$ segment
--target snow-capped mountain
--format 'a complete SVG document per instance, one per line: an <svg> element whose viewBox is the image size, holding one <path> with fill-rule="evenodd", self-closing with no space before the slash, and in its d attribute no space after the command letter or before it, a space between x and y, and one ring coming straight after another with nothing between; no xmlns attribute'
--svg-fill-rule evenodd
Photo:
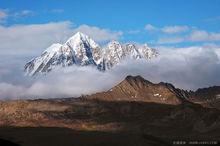
<svg viewBox="0 0 220 146"><path fill-rule="evenodd" d="M108 43L107 47L104 50L104 52L106 64L107 69L109 69L113 67L115 65L120 63L121 61L122 60L126 58L137 59L142 59L140 58L149 59L154 58L158 56L158 52L156 50L149 47L145 44L146 45L138 45L140 46L133 44L129 43L125 44L120 44L120 43L116 41L111 41L113 42Z"/></svg>
<svg viewBox="0 0 220 146"><path fill-rule="evenodd" d="M61 67L70 66L74 64L82 66L85 65L95 65L95 66L99 64L102 58L101 49L99 45L89 37L79 32L67 40L67 42L62 45L63 44L53 44L42 53L41 56L37 57L33 59L25 65L25 68L26 74L31 76L36 74L39 73L45 73L50 71L54 68L57 67Z"/></svg>
<svg viewBox="0 0 220 146"><path fill-rule="evenodd" d="M41 73L46 73L50 71L54 68L70 66L74 64L80 66L91 65L96 66L99 70L103 70L110 69L115 65L120 63L124 59L128 57L135 59L146 58L144 59L149 59L157 57L158 53L156 50L151 48L146 45L123 44L116 41L109 42L106 47L101 48L95 41L88 36L78 31L74 36L70 37L64 44L53 44L43 52L40 56L35 58L30 61L25 65L25 69L26 75L32 76Z"/></svg>

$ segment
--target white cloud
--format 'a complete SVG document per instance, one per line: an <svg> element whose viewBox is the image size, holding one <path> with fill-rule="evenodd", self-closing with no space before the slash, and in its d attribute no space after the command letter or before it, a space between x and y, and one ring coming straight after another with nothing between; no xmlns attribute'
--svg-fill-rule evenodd
<svg viewBox="0 0 220 146"><path fill-rule="evenodd" d="M58 13L63 13L64 11L64 9L54 9L50 10L50 12L60 14Z"/></svg>
<svg viewBox="0 0 220 146"><path fill-rule="evenodd" d="M159 48L160 57L150 61L141 60L137 61L128 60L117 66L112 70L106 73L100 72L97 69L89 67L83 67L79 68L74 66L60 71L53 72L40 78L32 79L23 76L23 66L25 62L25 58L16 58L16 56L21 55L38 54L51 44L57 42L63 42L77 31L81 31L95 38L95 40L104 41L112 39L118 39L122 34L122 32L114 31L97 27L85 25L74 27L72 23L68 21L62 22L53 22L45 24L17 25L7 27L5 26L0 26L0 92L0 98L32 98L63 97L78 96L82 94L88 94L106 90L115 85L128 75L140 75L151 81L156 82L164 81L172 83L178 87L186 89L194 89L201 87L215 85L219 85L220 81L219 75L220 73L220 47L213 45L208 45L204 47L172 48ZM216 40L219 36L215 33L204 33L206 37L201 37L201 35L197 35L197 39L187 38L183 37L175 40L177 42L194 40L199 41L204 40L207 36L212 36L210 40ZM168 41L172 42L172 40L160 40L165 42Z"/></svg>
<svg viewBox="0 0 220 146"><path fill-rule="evenodd" d="M9 26L10 27L0 25L0 55L37 55L44 50L53 43L63 43L71 36L78 31L81 31L92 37L95 40L99 42L106 41L114 39L119 39L119 38L122 34L122 32L118 31L112 31L108 29L105 29L97 27L85 25L81 25L77 27L72 26L74 24L69 21L64 21L60 22L52 22L44 24L17 25Z"/></svg>
<svg viewBox="0 0 220 146"><path fill-rule="evenodd" d="M185 32L189 30L189 27L187 26L166 26L162 28L162 30L161 28L162 32L170 34L176 33Z"/></svg>
<svg viewBox="0 0 220 146"><path fill-rule="evenodd" d="M70 34L73 31L71 27L72 23L68 21L63 21L65 22L53 22L45 24L41 24L21 25L15 25L7 27L8 26L0 26L0 55L27 55L40 53L42 51L47 47L53 43L60 42L64 41Z"/></svg>
<svg viewBox="0 0 220 146"><path fill-rule="evenodd" d="M180 26L176 25L172 26L166 26L159 28L161 27L157 27L150 24L148 24L145 26L145 30L150 31L157 31L169 34L171 34L185 32L189 30L189 27L187 26Z"/></svg>
<svg viewBox="0 0 220 146"><path fill-rule="evenodd" d="M160 44L173 43L190 42L211 42L220 41L220 33L209 32L202 30L193 30L190 34L181 36L168 37L160 38L158 39L158 43Z"/></svg>
<svg viewBox="0 0 220 146"><path fill-rule="evenodd" d="M126 60L111 70L103 73L92 67L78 67L74 66L55 71L50 73L46 76L42 76L39 78L32 79L24 77L21 70L17 69L13 66L8 69L7 72L0 73L0 94L0 98L33 98L76 97L85 94L90 94L107 90L114 86L124 79L128 75L140 75L148 80L156 83L161 81L173 83L176 87L187 89L195 89L201 87L211 86L220 84L220 80L219 76L220 72L220 48L216 46L212 45L212 47L207 46L203 47L173 48L159 47L160 56L158 58L149 61L143 60L133 61L135 60ZM4 63L6 70L9 66ZM7 62L11 62L10 58Z"/></svg>
<svg viewBox="0 0 220 146"><path fill-rule="evenodd" d="M210 33L206 31L202 30L195 30L188 36L187 40L192 41L220 41L220 33L214 33L212 32Z"/></svg>
<svg viewBox="0 0 220 146"><path fill-rule="evenodd" d="M6 22L6 18L8 20L9 18L13 18L16 19L24 17L31 16L35 15L35 12L30 10L24 10L15 12L9 9L0 9L0 23L5 22Z"/></svg>
<svg viewBox="0 0 220 146"><path fill-rule="evenodd" d="M208 39L209 38L209 34L205 31L202 31L196 30L194 31L189 35L188 40L193 41L203 41Z"/></svg>
<svg viewBox="0 0 220 146"><path fill-rule="evenodd" d="M12 13L13 17L19 18L22 17L32 16L36 13L34 11L28 10L21 10L23 11L15 12L13 15Z"/></svg>
<svg viewBox="0 0 220 146"><path fill-rule="evenodd" d="M220 16L215 16L217 17L212 17L204 19L205 22L213 22L220 21Z"/></svg>
<svg viewBox="0 0 220 146"><path fill-rule="evenodd" d="M125 33L129 34L138 34L142 31L138 30L130 30Z"/></svg>
<svg viewBox="0 0 220 146"><path fill-rule="evenodd" d="M5 10L1 10L0 8L0 23L5 21L5 20L8 16L7 12Z"/></svg>
<svg viewBox="0 0 220 146"><path fill-rule="evenodd" d="M158 30L158 28L150 24L146 24L148 25L145 25L145 30L150 31L154 31Z"/></svg>
<svg viewBox="0 0 220 146"><path fill-rule="evenodd" d="M0 99L25 98L46 98L69 97L77 97L83 95L94 93L101 91L107 90L122 80L122 78L113 73L108 72L104 73L99 71L95 68L91 67L83 67L71 66L73 67L64 68L61 70L57 70L52 72L46 76L42 76L38 78L33 79L27 78L23 76L18 77L23 78L24 82L30 82L28 86L24 83L18 84L14 81L16 83L9 83L6 81L2 82L0 81Z"/></svg>
<svg viewBox="0 0 220 146"><path fill-rule="evenodd" d="M161 44L174 43L179 43L184 41L184 38L180 37L167 37L165 38L159 38L158 43Z"/></svg>
<svg viewBox="0 0 220 146"><path fill-rule="evenodd" d="M79 27L75 29L75 32L79 31L84 33L88 35L96 41L102 41L117 40L122 36L123 32L121 31L112 31L108 29L103 29L98 27L85 25L80 25Z"/></svg>
<svg viewBox="0 0 220 146"><path fill-rule="evenodd" d="M1 83L0 81L0 99L12 99L16 98L17 99L21 97L25 97L22 95L24 95L24 91L27 89L23 87L24 86L10 84L8 83Z"/></svg>

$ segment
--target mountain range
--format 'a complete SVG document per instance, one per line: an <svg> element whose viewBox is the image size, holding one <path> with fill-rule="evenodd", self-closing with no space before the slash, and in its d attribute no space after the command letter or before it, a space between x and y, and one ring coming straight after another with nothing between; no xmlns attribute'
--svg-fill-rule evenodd
<svg viewBox="0 0 220 146"><path fill-rule="evenodd" d="M51 143L55 146L62 142L62 145L93 145L97 146L106 145L128 145L132 146L141 145L147 145L151 146L156 145L164 146L165 145L173 145L173 141L179 141L180 139L188 144L190 141L201 140L219 142L220 118L219 104L204 104L208 98L213 96L212 102L220 103L218 98L213 98L219 96L219 86L201 89L194 92L190 92L176 88L171 84L162 82L157 84L151 82L139 76L127 76L124 80L117 85L106 91L90 95L83 96L76 98L39 99L33 100L22 100L0 101L0 134L2 138L9 139L22 145L33 145L33 143L45 146ZM54 138L44 140L49 136Z"/></svg>
<svg viewBox="0 0 220 146"><path fill-rule="evenodd" d="M125 79L115 86L105 91L89 95L84 95L77 97L46 99L0 101L0 132L1 138L15 142L22 145L31 145L35 144L44 146L51 145L92 145L96 146L109 145L127 145L129 146L144 145L155 146L174 145L175 140L189 143L196 140L202 140L220 142L220 86L216 86L205 88L201 88L195 91L188 91L180 89L169 83L153 83L140 76L132 76L128 75ZM49 47L38 57L34 58L25 65L25 71L27 76L34 76L40 74L45 74L53 70L74 65L79 66L93 66L103 72L110 69L119 64L126 58L147 60L158 57L159 53L146 45L140 45L128 43L122 44L116 41L109 42L106 46L102 47L88 36L79 32L67 40L65 44L54 44ZM51 140L46 137L53 137Z"/></svg>
<svg viewBox="0 0 220 146"><path fill-rule="evenodd" d="M73 65L81 66L85 66L89 65L97 67L98 70L104 71L110 69L114 66L118 64L123 60L127 58L138 59L149 59L154 58L158 56L158 52L156 50L149 47L145 44L146 45L131 44L133 43L122 44L117 41L113 41L109 42L106 46L102 47L98 44L90 37L80 32L78 32L71 37L63 44L53 44L49 47L38 57L34 58L25 65L25 69L26 75L32 76L41 73L45 73L49 72L55 68L65 67Z"/></svg>
<svg viewBox="0 0 220 146"><path fill-rule="evenodd" d="M169 83L159 82L161 83L156 84L149 81L140 76L127 76L124 80L117 85L106 91L105 92L97 93L90 95L84 96L84 98L95 99L109 101L124 101L147 102L151 102L155 103L164 104L177 105L187 103L194 103L209 108L215 108L220 109L220 86L215 86L207 88L201 88L195 91L189 91L177 88L173 85Z"/></svg>

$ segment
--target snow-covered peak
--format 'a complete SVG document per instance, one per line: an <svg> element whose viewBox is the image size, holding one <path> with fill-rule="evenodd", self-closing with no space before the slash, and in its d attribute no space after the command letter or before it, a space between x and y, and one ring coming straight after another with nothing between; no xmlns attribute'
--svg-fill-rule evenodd
<svg viewBox="0 0 220 146"><path fill-rule="evenodd" d="M110 42L107 44L107 49L109 49L113 51L116 50L123 50L122 47L122 45L117 41L114 40Z"/></svg>
<svg viewBox="0 0 220 146"><path fill-rule="evenodd" d="M145 56L149 59L157 57L159 54L156 49L151 48L146 44L142 45L144 46L140 46L140 49L139 49L142 56Z"/></svg>
<svg viewBox="0 0 220 146"><path fill-rule="evenodd" d="M125 45L130 48L131 48L135 47L135 45L131 43L126 43Z"/></svg>
<svg viewBox="0 0 220 146"><path fill-rule="evenodd" d="M65 48L69 48L73 50L75 56L75 60L76 64L82 65L86 65L91 64L96 65L100 60L99 54L101 54L100 51L101 50L98 44L92 39L88 36L80 32L77 32L76 34L69 38L65 44L63 45Z"/></svg>
<svg viewBox="0 0 220 146"><path fill-rule="evenodd" d="M80 32L77 32L77 33L70 37L67 41L68 42L73 41L78 42L83 40L87 40L85 39L89 37Z"/></svg>
<svg viewBox="0 0 220 146"><path fill-rule="evenodd" d="M105 49L105 59L107 63L107 68L111 68L114 65L120 62L121 58L122 60L124 56L125 55L123 47L118 41L112 41L108 43L106 48Z"/></svg>
<svg viewBox="0 0 220 146"><path fill-rule="evenodd" d="M148 47L148 46L145 42L143 46Z"/></svg>
<svg viewBox="0 0 220 146"><path fill-rule="evenodd" d="M117 45L115 46L121 45L120 42L116 41L117 40L113 40L111 41L106 45L108 46L112 46Z"/></svg>
<svg viewBox="0 0 220 146"><path fill-rule="evenodd" d="M85 44L89 46L89 47L93 47L94 48L99 46L95 41L85 34L81 33L82 32L77 32L77 33L68 39L65 44L72 47L73 48L77 47L77 45Z"/></svg>
<svg viewBox="0 0 220 146"><path fill-rule="evenodd" d="M92 39L88 36L80 32L78 32L68 39L63 45L58 43L57 44L53 44L44 51L40 56L33 59L26 64L25 67L26 74L31 76L35 75L39 73L46 73L56 68L70 66L74 64L78 66L92 65L96 67L100 70L110 69L114 66L120 63L123 59L127 58L136 59L150 59L156 57L158 54L156 50L151 48L146 45L136 45L131 43L123 44L117 41L112 41L107 44L103 49Z"/></svg>
<svg viewBox="0 0 220 146"><path fill-rule="evenodd" d="M57 44L53 44L44 51L40 56L33 59L26 64L25 67L26 74L32 76L38 73L43 73L51 71L53 68L60 67L64 67L69 66L75 64L81 66L87 65L91 65L96 66L101 63L102 58L102 54L101 49L97 43L88 36L80 32L77 32L77 33L68 39L63 45L58 43Z"/></svg>
<svg viewBox="0 0 220 146"><path fill-rule="evenodd" d="M53 44L44 51L45 52L55 52L59 51L60 47L61 49L62 44L56 43L54 44Z"/></svg>

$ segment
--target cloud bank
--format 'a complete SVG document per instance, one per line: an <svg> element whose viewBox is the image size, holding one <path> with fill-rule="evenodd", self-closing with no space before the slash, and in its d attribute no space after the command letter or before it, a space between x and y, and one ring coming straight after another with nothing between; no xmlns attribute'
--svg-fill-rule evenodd
<svg viewBox="0 0 220 146"><path fill-rule="evenodd" d="M146 61L147 60L125 60L119 65L104 73L99 71L95 68L91 67L78 67L74 66L54 71L45 76L30 78L24 76L23 67L26 62L33 56L39 55L42 51L53 43L59 42L61 43L76 32L81 31L89 35L99 42L108 41L114 39L120 39L124 32L111 30L106 28L102 28L86 25L75 26L71 21L63 21L61 22L54 22L43 24L15 25L11 26L0 26L0 99L39 98L51 98L76 97L87 94L90 94L107 90L114 86L124 79L128 75L140 75L152 82L169 82L180 88L194 90L200 87L205 87L215 85L220 85L220 80L219 76L220 72L220 47L214 45L198 46L182 48L173 48L157 47L160 54L158 58ZM197 41L208 40L219 40L219 34L195 30L187 37L179 37L175 38L175 42L181 42L187 40ZM189 28L185 27L172 26L160 28L160 31L168 31L165 33L175 33L185 31ZM157 31L158 28L148 24L145 29ZM130 32L134 34L138 32Z"/></svg>
<svg viewBox="0 0 220 146"><path fill-rule="evenodd" d="M25 55L34 56L39 54L52 44L55 43L64 43L66 40L77 32L80 31L92 37L95 41L100 42L112 40L117 40L122 36L122 32L118 31L108 30L110 29L96 27L87 25L83 25L75 26L72 22L68 21L62 21L60 22L53 22L42 24L17 25L9 26L4 26L0 25L0 55ZM23 13L19 13L18 15L25 15L31 13L30 11L23 11ZM1 16L1 12L0 10L0 14Z"/></svg>
<svg viewBox="0 0 220 146"><path fill-rule="evenodd" d="M45 76L41 76L33 78L23 76L22 69L20 65L15 66L12 62L10 66L5 66L11 62L0 64L1 69L0 74L0 98L3 99L36 98L48 98L77 97L81 95L90 94L107 90L114 86L124 79L128 75L140 75L150 81L157 83L162 81L165 82L169 82L180 88L187 89L192 89L194 90L200 87L205 87L215 85L220 85L220 80L219 76L220 72L220 48L217 46L206 46L200 47L194 46L196 47L180 48L169 48L159 47L160 57L148 61L144 60L125 60L119 65L114 67L113 69L103 73L92 67L81 67L73 66L54 71Z"/></svg>

